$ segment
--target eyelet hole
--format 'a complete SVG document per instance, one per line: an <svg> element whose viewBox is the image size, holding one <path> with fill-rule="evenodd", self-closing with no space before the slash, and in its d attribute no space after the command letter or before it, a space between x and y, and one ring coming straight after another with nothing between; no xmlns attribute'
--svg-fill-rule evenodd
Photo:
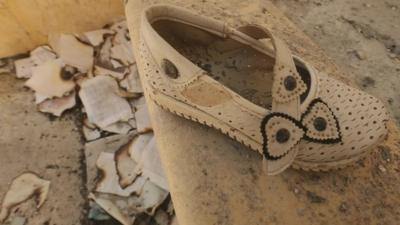
<svg viewBox="0 0 400 225"><path fill-rule="evenodd" d="M162 64L162 68L164 71L164 72L169 78L176 79L179 77L179 72L177 68L171 61L167 59L163 59Z"/></svg>

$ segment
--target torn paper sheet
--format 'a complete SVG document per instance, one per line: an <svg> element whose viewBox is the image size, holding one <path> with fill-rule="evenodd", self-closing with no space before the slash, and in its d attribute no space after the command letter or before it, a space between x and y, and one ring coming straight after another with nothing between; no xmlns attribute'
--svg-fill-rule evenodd
<svg viewBox="0 0 400 225"><path fill-rule="evenodd" d="M124 79L125 73L126 73L125 68L118 69L119 71L114 70L110 70L99 66L95 66L94 69L94 74L95 76L108 75L113 77L119 80L120 80Z"/></svg>
<svg viewBox="0 0 400 225"><path fill-rule="evenodd" d="M126 135L114 135L96 140L85 144L86 171L87 177L87 188L89 191L93 191L95 187L95 183L97 178L98 170L96 166L96 162L101 152L106 152L115 153L123 145L127 143L137 134L136 131L132 131Z"/></svg>
<svg viewBox="0 0 400 225"><path fill-rule="evenodd" d="M100 30L96 30L87 32L86 31L83 35L92 46L97 46L104 42L104 36L107 34L113 34L116 32L108 29L98 29Z"/></svg>
<svg viewBox="0 0 400 225"><path fill-rule="evenodd" d="M154 135L147 145L142 154L141 158L135 171L140 171L142 175L142 176L146 177L155 184L167 191L169 191L169 189L167 179L162 166L158 150L155 139Z"/></svg>
<svg viewBox="0 0 400 225"><path fill-rule="evenodd" d="M117 94L119 91L119 87L117 83L113 78L106 76L98 76L87 80L82 83L81 88L79 95L84 106L88 116L89 122L93 123L102 128L106 127L116 122L123 121L127 121L134 116L131 108L127 100L121 97Z"/></svg>
<svg viewBox="0 0 400 225"><path fill-rule="evenodd" d="M115 59L121 62L126 66L127 66L135 62L134 56L130 45L129 43L125 44L120 44L114 45L111 49L111 58Z"/></svg>
<svg viewBox="0 0 400 225"><path fill-rule="evenodd" d="M129 152L130 147L132 143L132 141L131 141L120 148L115 154L115 162L120 185L123 189L127 187L132 184L135 180L137 176L136 172L135 174L135 169L137 165L137 163L130 157Z"/></svg>
<svg viewBox="0 0 400 225"><path fill-rule="evenodd" d="M108 36L105 40L101 47L100 51L97 58L96 59L96 64L105 67L109 68L108 67L112 66L110 62L111 58L112 36Z"/></svg>
<svg viewBox="0 0 400 225"><path fill-rule="evenodd" d="M142 156L143 152L150 141L153 137L154 136L152 132L147 133L138 135L133 139L129 148L129 154L132 159L137 163L141 161Z"/></svg>
<svg viewBox="0 0 400 225"><path fill-rule="evenodd" d="M69 65L73 66L79 69L79 71L84 73L88 71L92 68L94 59L94 51L92 47L83 43L76 39L73 35L65 34L53 34L49 35L49 44L57 54L62 60L63 63Z"/></svg>
<svg viewBox="0 0 400 225"><path fill-rule="evenodd" d="M166 191L161 188L150 181L146 181L144 185L141 193L138 199L137 206L137 210L141 212L145 212L149 214L150 215L154 215L155 212L159 205L166 199L169 194L170 193Z"/></svg>
<svg viewBox="0 0 400 225"><path fill-rule="evenodd" d="M86 126L83 126L83 132L84 136L87 141L91 141L97 139L101 137L101 134L99 130L97 129L93 129Z"/></svg>
<svg viewBox="0 0 400 225"><path fill-rule="evenodd" d="M143 89L142 88L140 79L136 64L134 64L129 67L129 73L124 79L120 81L120 86L124 88L129 92L138 93L143 93Z"/></svg>
<svg viewBox="0 0 400 225"><path fill-rule="evenodd" d="M10 213L12 208L33 197L37 198L37 208L40 208L46 200L50 185L50 181L45 180L40 178L35 174L31 173L24 173L13 180L10 186L8 191L3 199L0 215L0 223L2 223L6 220Z"/></svg>
<svg viewBox="0 0 400 225"><path fill-rule="evenodd" d="M128 217L122 214L120 210L115 204L108 200L100 197L96 197L96 195L92 193L90 193L89 196L89 198L96 202L96 204L97 204L111 216L121 223L123 225L132 225L134 221L133 221Z"/></svg>
<svg viewBox="0 0 400 225"><path fill-rule="evenodd" d="M30 57L32 60L36 65L40 65L48 61L49 61L53 60L57 58L56 54L51 50L49 46L43 45L45 46L40 46L30 52Z"/></svg>
<svg viewBox="0 0 400 225"><path fill-rule="evenodd" d="M41 94L37 92L35 92L35 104L38 104L46 100L47 99L49 99L52 98L46 95Z"/></svg>
<svg viewBox="0 0 400 225"><path fill-rule="evenodd" d="M117 122L105 127L103 127L102 130L112 133L119 134L127 134L132 128L128 122Z"/></svg>
<svg viewBox="0 0 400 225"><path fill-rule="evenodd" d="M25 86L29 87L35 91L43 95L50 97L63 97L64 94L74 89L75 83L71 80L63 80L61 77L61 63L59 59L55 60L49 61L45 63L34 68L32 77L25 83Z"/></svg>
<svg viewBox="0 0 400 225"><path fill-rule="evenodd" d="M38 106L39 111L47 113L51 113L52 115L59 116L66 110L74 107L76 103L75 93L73 90L73 92L66 96L59 98L55 98L46 100L40 103Z"/></svg>
<svg viewBox="0 0 400 225"><path fill-rule="evenodd" d="M28 58L19 59L14 62L14 63L16 70L16 77L19 78L23 78L27 79L31 77L33 69L36 65L32 59L33 58L28 57Z"/></svg>
<svg viewBox="0 0 400 225"><path fill-rule="evenodd" d="M135 182L124 189L120 186L114 159L114 153L102 152L99 156L96 163L97 168L101 171L101 177L98 182L96 186L96 192L104 193L113 194L126 197L136 193L136 194L140 193L145 182L145 178L138 177Z"/></svg>
<svg viewBox="0 0 400 225"><path fill-rule="evenodd" d="M147 105L143 104L145 105L138 105L135 114L136 124L138 132L140 133L152 131L152 127L148 110Z"/></svg>

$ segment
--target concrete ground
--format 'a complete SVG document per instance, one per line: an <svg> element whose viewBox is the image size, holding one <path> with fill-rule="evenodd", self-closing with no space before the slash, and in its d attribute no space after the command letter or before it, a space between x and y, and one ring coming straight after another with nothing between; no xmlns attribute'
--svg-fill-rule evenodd
<svg viewBox="0 0 400 225"><path fill-rule="evenodd" d="M33 93L23 87L23 81L19 81L9 74L0 74L0 150L1 154L0 161L0 199L2 199L12 179L25 171L32 171L51 181L51 188L47 201L41 210L37 212L32 201L23 204L16 214L27 216L29 225L71 225L87 223L85 217L85 210L86 198L83 153L83 145L80 134L76 125L79 113L72 111L68 112L60 119L51 119L36 110ZM352 73L351 79L355 80L364 90L385 100L393 115L400 121L400 92L396 89L400 82L400 63L399 59L400 51L400 2L396 0L377 1L373 0L356 1L346 0L275 0L274 3L296 24L324 49L329 56L336 61L339 66ZM385 217L389 225L394 219L389 213L399 213L392 205L387 206L383 203L370 206L373 210L365 213L371 214L374 218ZM391 186L398 181L386 182L394 179L377 168L379 165L374 165L377 169L373 172L377 178L376 189L382 188L382 182L388 190L397 193ZM354 221L354 215L359 215L358 221L368 222L356 208L347 209L349 202L343 202L338 210L344 213L345 221ZM345 182L342 186L346 187L346 177L339 177ZM377 193L373 190L362 190L372 194ZM321 178L317 177L313 181L318 184ZM359 182L357 187L362 189L363 183ZM311 199L318 198L314 196L307 196ZM382 199L391 197L382 195Z"/></svg>
<svg viewBox="0 0 400 225"><path fill-rule="evenodd" d="M382 1L370 0L357 1L349 0L273 0L273 3L284 12L286 16L290 19L302 30L316 42L325 52L329 56L341 67L351 75L350 79L354 80L363 90L385 101L392 114L396 119L398 124L400 124L400 93L398 90L400 83L400 4L399 0L386 0Z"/></svg>
<svg viewBox="0 0 400 225"><path fill-rule="evenodd" d="M34 172L43 178L51 181L50 191L46 201L38 213L33 199L16 208L18 212L15 214L28 218L28 225L80 225L84 217L84 207L86 196L84 186L83 149L80 134L75 123L77 117L74 112L68 112L60 119L51 119L47 116L37 111L32 92L23 87L23 82L8 74L0 74L0 172L0 199L2 199L7 190L12 179L24 172Z"/></svg>

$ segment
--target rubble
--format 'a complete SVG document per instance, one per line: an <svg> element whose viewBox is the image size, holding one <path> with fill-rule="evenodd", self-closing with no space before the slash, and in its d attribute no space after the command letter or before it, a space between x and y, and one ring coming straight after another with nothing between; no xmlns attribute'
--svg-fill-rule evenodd
<svg viewBox="0 0 400 225"><path fill-rule="evenodd" d="M37 198L37 208L39 209L43 204L46 200L50 185L50 181L45 180L40 178L35 174L31 173L24 173L19 176L13 180L3 200L0 213L0 223L2 223L6 220L10 213L12 208L33 197Z"/></svg>

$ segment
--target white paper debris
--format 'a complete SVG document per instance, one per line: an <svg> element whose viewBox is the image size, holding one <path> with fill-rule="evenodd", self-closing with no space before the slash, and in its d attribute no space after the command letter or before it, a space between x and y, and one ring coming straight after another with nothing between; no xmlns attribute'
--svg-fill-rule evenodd
<svg viewBox="0 0 400 225"><path fill-rule="evenodd" d="M115 160L117 172L119 179L119 183L122 188L125 188L132 184L135 180L137 176L135 172L135 167L136 169L137 163L131 158L130 157L129 152L130 146L133 142L129 142L129 143L121 147L115 154Z"/></svg>
<svg viewBox="0 0 400 225"><path fill-rule="evenodd" d="M114 45L111 49L111 58L116 59L123 63L123 64L127 66L135 62L134 56L129 43L125 44L120 44Z"/></svg>
<svg viewBox="0 0 400 225"><path fill-rule="evenodd" d="M110 61L111 59L111 52L112 42L112 38L111 36L106 38L102 46L101 47L99 55L97 59L98 63L102 66L112 66Z"/></svg>
<svg viewBox="0 0 400 225"><path fill-rule="evenodd" d="M136 208L140 211L146 212L151 215L154 215L154 213L157 207L165 200L169 193L169 192L166 191L162 189L150 181L148 181L144 184L142 192L139 197L140 203L140 205Z"/></svg>
<svg viewBox="0 0 400 225"><path fill-rule="evenodd" d="M43 112L50 113L56 116L61 116L62 113L66 110L71 108L75 106L76 102L75 96L75 92L72 92L72 93L67 96L66 96L59 98L55 98L46 100L40 103L38 107L39 111Z"/></svg>
<svg viewBox="0 0 400 225"><path fill-rule="evenodd" d="M136 193L136 194L140 193L144 184L144 179L136 179L135 182L124 189L120 186L114 159L114 153L102 152L99 156L97 160L96 165L98 169L102 171L102 177L97 184L95 191L97 192L113 194L126 197L132 195L130 194Z"/></svg>
<svg viewBox="0 0 400 225"><path fill-rule="evenodd" d="M96 202L98 205L110 215L118 221L123 225L132 225L133 223L133 221L126 216L122 214L120 210L115 204L108 200L100 197L96 197L93 193L89 193L89 198Z"/></svg>
<svg viewBox="0 0 400 225"><path fill-rule="evenodd" d="M38 93L50 97L63 97L64 94L74 89L75 83L71 80L63 80L61 77L61 63L58 59L56 60L49 61L45 63L34 68L32 77L25 83L25 86L29 87L34 90Z"/></svg>
<svg viewBox="0 0 400 225"><path fill-rule="evenodd" d="M108 75L113 77L119 80L122 80L124 78L125 74L125 70L119 71L115 71L100 67L101 66L95 66L94 69L94 74L95 76Z"/></svg>
<svg viewBox="0 0 400 225"><path fill-rule="evenodd" d="M111 133L122 134L127 134L132 128L128 122L117 122L105 127L103 127L102 130L107 131Z"/></svg>
<svg viewBox="0 0 400 225"><path fill-rule="evenodd" d="M143 152L138 167L134 170L136 171L140 171L142 175L143 176L148 178L155 184L167 191L169 191L168 183L163 169L162 166L158 150L155 139L154 135L153 137L149 142Z"/></svg>
<svg viewBox="0 0 400 225"><path fill-rule="evenodd" d="M40 208L46 200L50 185L50 181L45 180L40 178L36 175L32 173L24 173L13 180L8 191L3 199L0 215L0 223L2 223L6 220L10 213L12 208L33 197L37 197L37 208Z"/></svg>
<svg viewBox="0 0 400 225"><path fill-rule="evenodd" d="M129 67L130 73L122 80L120 82L121 87L125 88L128 92L139 93L143 93L143 89L142 88L140 79L136 64L134 64Z"/></svg>
<svg viewBox="0 0 400 225"><path fill-rule="evenodd" d="M86 110L88 116L89 122L93 123L102 128L106 127L116 122L123 121L127 121L133 117L132 109L127 101L123 98L118 95L119 89L117 82L113 78L106 76L98 76L87 80L82 83L81 88L79 95Z"/></svg>
<svg viewBox="0 0 400 225"><path fill-rule="evenodd" d="M127 143L137 134L133 131L126 135L114 135L99 139L85 144L85 150L87 182L87 187L90 192L94 190L95 183L97 179L98 170L96 166L96 162L101 152L105 152L114 153L123 145Z"/></svg>
<svg viewBox="0 0 400 225"><path fill-rule="evenodd" d="M35 104L38 104L46 100L46 99L50 99L51 97L35 92Z"/></svg>
<svg viewBox="0 0 400 225"><path fill-rule="evenodd" d="M32 60L36 65L40 65L48 61L49 61L53 60L57 58L56 54L47 46L45 44L44 46L40 46L30 52L31 57L30 57Z"/></svg>
<svg viewBox="0 0 400 225"><path fill-rule="evenodd" d="M140 162L142 157L143 152L150 141L153 137L154 136L153 133L146 133L137 136L133 139L129 149L129 154L132 159L136 162Z"/></svg>
<svg viewBox="0 0 400 225"><path fill-rule="evenodd" d="M84 36L92 46L97 46L104 42L104 35L109 34L113 34L116 32L108 29L100 29L98 30L91 31L84 33Z"/></svg>
<svg viewBox="0 0 400 225"><path fill-rule="evenodd" d="M32 75L32 71L33 69L36 65L33 60L29 57L27 58L25 58L17 60L14 62L16 70L16 77L19 78L30 78Z"/></svg>
<svg viewBox="0 0 400 225"><path fill-rule="evenodd" d="M137 111L135 112L135 116L137 129L139 133L145 132L152 131L152 127L148 111L147 105L140 105L137 107Z"/></svg>
<svg viewBox="0 0 400 225"><path fill-rule="evenodd" d="M84 136L87 141L90 141L100 138L101 135L99 130L97 129L92 129L88 127L84 126L83 127L83 132Z"/></svg>
<svg viewBox="0 0 400 225"><path fill-rule="evenodd" d="M93 47L84 44L78 40L72 35L64 34L53 34L49 36L49 43L53 49L62 60L63 63L73 66L79 69L80 72L87 72L92 68L94 59L93 57L94 53Z"/></svg>

